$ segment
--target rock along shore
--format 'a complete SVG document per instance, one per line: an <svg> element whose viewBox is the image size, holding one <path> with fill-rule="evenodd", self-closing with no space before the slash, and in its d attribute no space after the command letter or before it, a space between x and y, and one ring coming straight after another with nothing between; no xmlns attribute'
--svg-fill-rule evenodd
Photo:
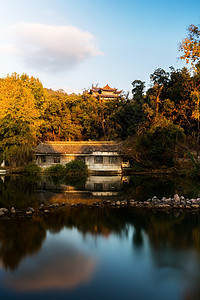
<svg viewBox="0 0 200 300"><path fill-rule="evenodd" d="M134 199L119 201L112 201L108 200L100 201L93 202L92 204L88 204L83 202L73 203L54 203L48 206L44 206L42 203L36 211L33 207L29 207L25 210L20 210L13 207L10 210L6 208L0 208L0 218L9 219L15 217L31 217L34 215L50 215L54 213L59 209L64 207L77 208L87 207L92 208L99 208L110 207L114 208L127 207L133 207L137 209L140 209L156 211L191 211L191 212L200 210L200 198L192 199L185 198L184 196L180 196L176 193L173 198L167 198L163 197L160 199L155 196L145 201L135 201Z"/></svg>

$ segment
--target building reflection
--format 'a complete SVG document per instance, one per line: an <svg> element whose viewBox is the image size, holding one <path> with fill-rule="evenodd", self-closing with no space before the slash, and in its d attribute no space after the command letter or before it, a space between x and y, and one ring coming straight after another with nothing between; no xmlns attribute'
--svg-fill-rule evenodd
<svg viewBox="0 0 200 300"><path fill-rule="evenodd" d="M90 191L91 191L93 195L100 196L115 196L119 194L123 187L123 178L120 177L122 176L89 176L87 180L85 186L85 190Z"/></svg>
<svg viewBox="0 0 200 300"><path fill-rule="evenodd" d="M83 201L90 204L94 201L99 201L104 200L107 196L112 198L120 196L123 194L123 183L124 177L118 176L90 176L85 178L84 182L78 181L60 180L62 181L55 182L54 178L50 177L45 177L37 183L37 196L40 201L46 203L50 203L59 202L57 203L65 202L70 203Z"/></svg>

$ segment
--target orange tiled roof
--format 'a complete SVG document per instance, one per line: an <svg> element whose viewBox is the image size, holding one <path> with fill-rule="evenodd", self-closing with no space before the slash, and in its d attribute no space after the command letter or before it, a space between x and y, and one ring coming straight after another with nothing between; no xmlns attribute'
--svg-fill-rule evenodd
<svg viewBox="0 0 200 300"><path fill-rule="evenodd" d="M110 88L110 86L108 84L104 87L102 88L105 89L112 90L112 88Z"/></svg>

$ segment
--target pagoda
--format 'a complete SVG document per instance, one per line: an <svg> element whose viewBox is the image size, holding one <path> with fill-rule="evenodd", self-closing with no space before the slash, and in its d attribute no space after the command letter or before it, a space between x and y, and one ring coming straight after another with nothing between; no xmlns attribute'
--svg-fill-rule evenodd
<svg viewBox="0 0 200 300"><path fill-rule="evenodd" d="M94 97L100 101L103 101L114 100L120 97L122 92L123 91L117 91L119 90L115 88L111 88L108 84L102 88L98 87L92 87L89 92L89 94L90 94Z"/></svg>

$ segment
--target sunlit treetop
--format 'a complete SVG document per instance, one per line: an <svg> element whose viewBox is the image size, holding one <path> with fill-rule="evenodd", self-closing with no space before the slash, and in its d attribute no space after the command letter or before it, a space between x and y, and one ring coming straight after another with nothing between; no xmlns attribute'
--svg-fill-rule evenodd
<svg viewBox="0 0 200 300"><path fill-rule="evenodd" d="M188 64L190 63L193 69L195 69L195 65L200 61L200 30L197 26L193 25L190 25L187 30L188 30L188 34L186 38L183 39L179 46L179 50L182 54L179 59L183 59Z"/></svg>

